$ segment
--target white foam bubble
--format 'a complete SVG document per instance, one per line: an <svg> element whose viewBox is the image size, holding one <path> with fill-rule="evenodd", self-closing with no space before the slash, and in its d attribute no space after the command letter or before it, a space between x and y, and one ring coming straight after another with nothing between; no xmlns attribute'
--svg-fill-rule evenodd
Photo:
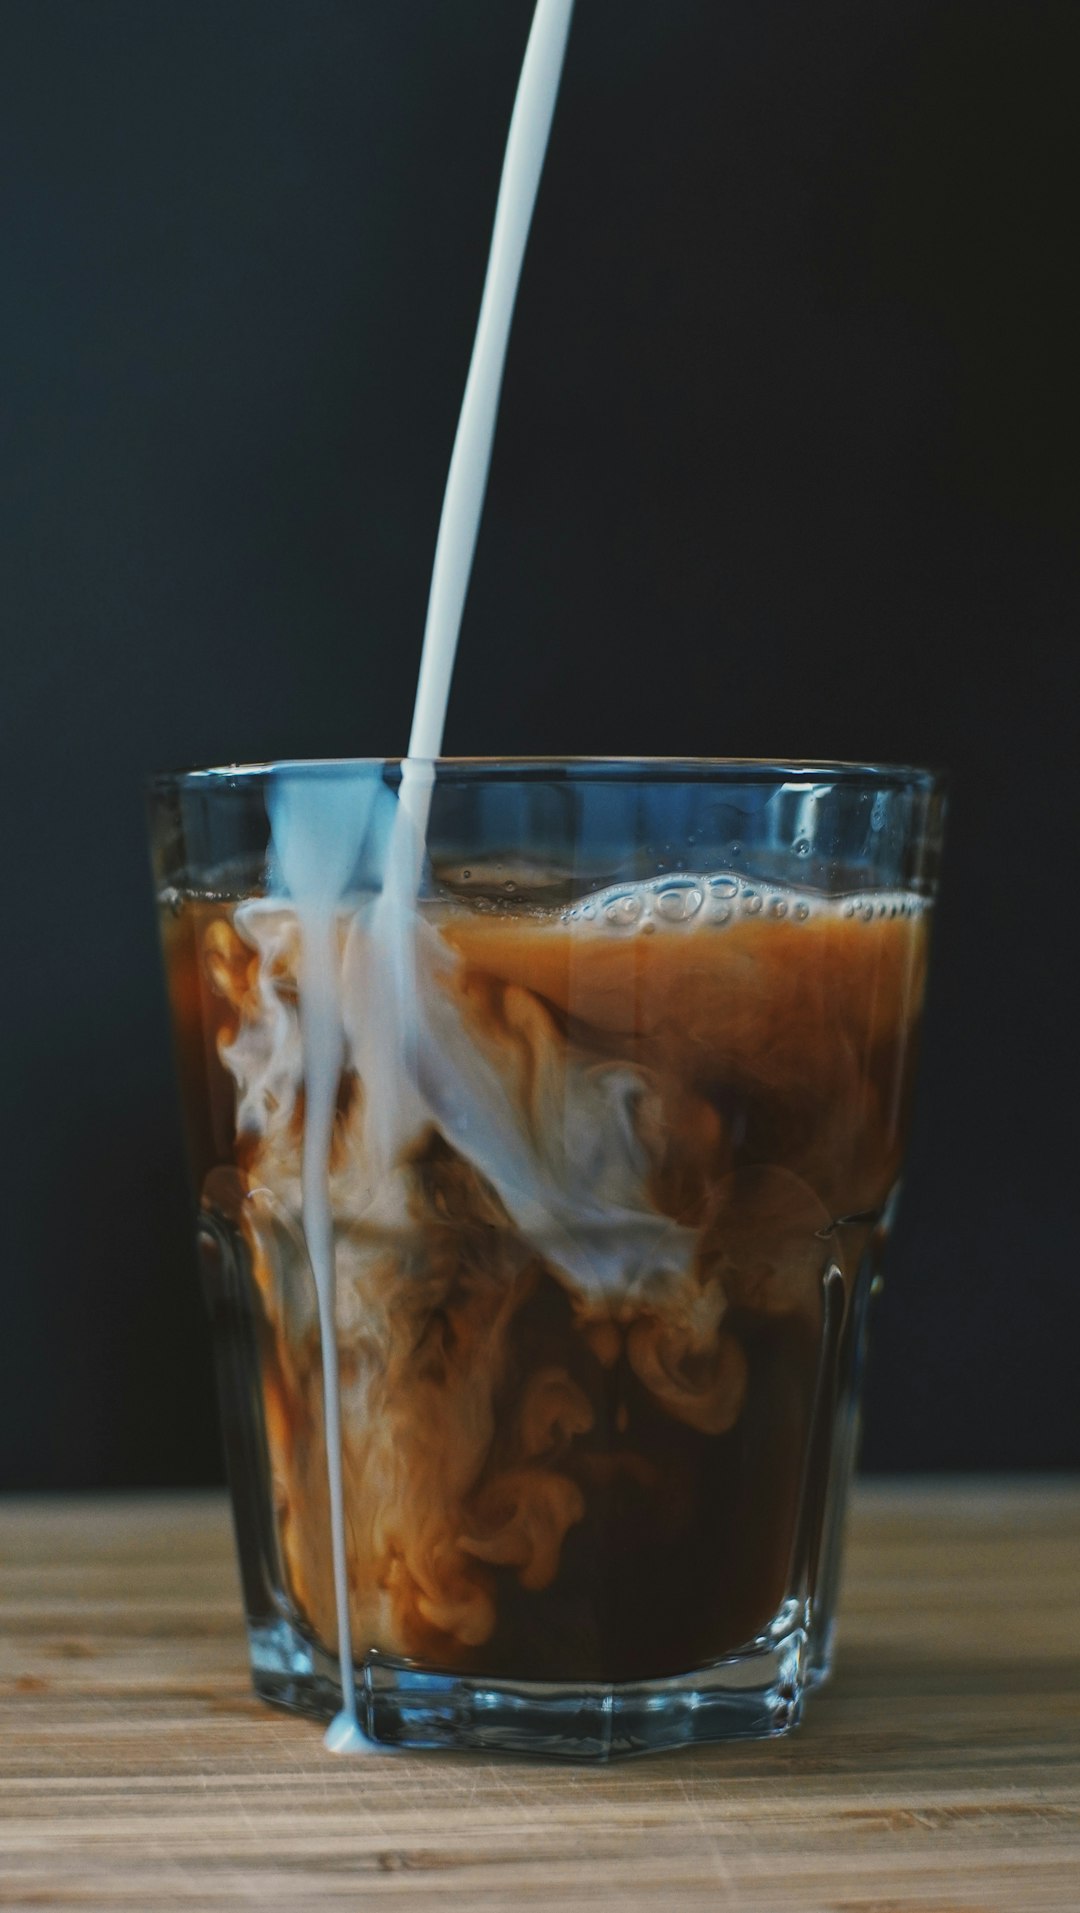
<svg viewBox="0 0 1080 1913"><path fill-rule="evenodd" d="M652 934L658 929L692 934L706 925L723 925L763 915L777 922L801 923L825 913L868 922L877 917L919 914L925 906L922 898L905 891L879 891L833 896L781 883L747 879L727 872L680 872L677 878L663 876L633 884L624 882L586 895L561 911L562 920L582 931L590 926L624 935Z"/></svg>

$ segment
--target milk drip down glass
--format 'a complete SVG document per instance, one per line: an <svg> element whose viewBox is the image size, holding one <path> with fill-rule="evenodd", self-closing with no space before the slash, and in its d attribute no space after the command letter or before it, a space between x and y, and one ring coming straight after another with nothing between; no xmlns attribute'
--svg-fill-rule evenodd
<svg viewBox="0 0 1080 1913"><path fill-rule="evenodd" d="M943 797L934 775L909 768L721 760L441 760L418 768L423 800L408 799L400 762L297 763L195 772L156 779L151 804L161 920L256 1691L268 1700L329 1716L353 1698L363 1733L384 1744L498 1748L580 1758L789 1730L830 1663L844 1507L854 1460L867 1332L901 1171L940 845Z"/></svg>

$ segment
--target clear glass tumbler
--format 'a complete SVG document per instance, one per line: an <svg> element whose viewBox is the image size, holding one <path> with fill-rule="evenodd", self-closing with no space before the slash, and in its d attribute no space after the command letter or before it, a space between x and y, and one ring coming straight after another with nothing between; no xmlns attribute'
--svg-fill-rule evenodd
<svg viewBox="0 0 1080 1913"><path fill-rule="evenodd" d="M937 778L912 768L719 760L442 760L426 767L366 761L233 767L157 778L151 801L162 927L256 1690L269 1701L330 1715L341 1702L323 1379L337 1363L348 1616L361 1723L374 1741L591 1757L788 1730L829 1663L843 1512L853 1463L868 1314L900 1176L944 806ZM332 1351L320 1329L311 1202L316 1181L327 1193Z"/></svg>

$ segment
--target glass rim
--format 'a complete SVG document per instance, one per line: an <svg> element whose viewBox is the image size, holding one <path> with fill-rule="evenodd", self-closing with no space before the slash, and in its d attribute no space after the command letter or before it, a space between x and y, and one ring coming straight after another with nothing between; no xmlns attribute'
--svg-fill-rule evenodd
<svg viewBox="0 0 1080 1913"><path fill-rule="evenodd" d="M162 796L185 790L237 791L271 775L398 769L407 761L427 769L457 773L479 781L508 782L518 777L533 782L547 774L585 781L702 782L757 784L807 781L884 788L914 788L928 793L943 788L948 773L939 767L848 760L689 756L598 756L574 755L446 756L406 759L401 755L385 757L288 758L161 771L146 778L149 795Z"/></svg>

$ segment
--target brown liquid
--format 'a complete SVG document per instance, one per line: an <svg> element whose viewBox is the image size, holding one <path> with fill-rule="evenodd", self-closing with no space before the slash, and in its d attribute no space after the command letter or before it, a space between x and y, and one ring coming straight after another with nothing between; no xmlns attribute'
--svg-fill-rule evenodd
<svg viewBox="0 0 1080 1913"><path fill-rule="evenodd" d="M626 1245L626 1277L583 1275L466 1156L426 1120L401 1149L392 1198L364 1183L364 1084L343 1074L333 1164L345 1482L353 1643L435 1666L519 1679L635 1679L699 1667L753 1639L801 1582L807 1523L800 1519L822 1358L823 1279L837 1265L848 1291L898 1171L925 958L926 916L899 896L869 900L853 913L816 903L804 920L790 892L777 916L733 904L730 921L632 925L440 906L430 916L457 959L432 987L454 1004L458 1029L495 1072L523 1134L555 1175L583 1172L592 1210L577 1232ZM302 1094L268 1076L255 1117L237 1134L236 1042L266 1038L270 1005L285 1029L294 1013L299 939L286 933L260 955L232 905L187 899L165 918L166 943L196 1184L247 1244L260 1329L264 1417L278 1533L292 1603L323 1643L334 1641L320 1350L298 1217ZM684 1261L662 1243L655 1272L648 1261L661 1219L670 1217ZM610 1110L626 1111L625 1149Z"/></svg>

